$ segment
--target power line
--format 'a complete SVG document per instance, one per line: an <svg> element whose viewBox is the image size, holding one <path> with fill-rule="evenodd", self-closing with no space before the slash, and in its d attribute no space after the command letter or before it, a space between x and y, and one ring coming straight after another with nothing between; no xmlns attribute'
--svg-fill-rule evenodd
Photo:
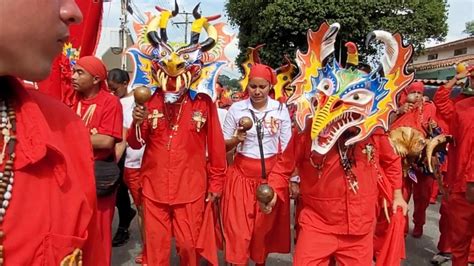
<svg viewBox="0 0 474 266"><path fill-rule="evenodd" d="M132 6L133 4L133 10L134 8L135 12L133 12L134 17L138 17L138 20L144 24L146 20L146 19L143 15L143 13L140 8L136 5L134 1L131 1Z"/></svg>
<svg viewBox="0 0 474 266"><path fill-rule="evenodd" d="M177 14L182 15L180 16L184 17L184 21L173 22L173 25L184 25L184 42L187 43L188 25L193 23L188 19L188 16L192 15L192 13L186 12L184 11Z"/></svg>

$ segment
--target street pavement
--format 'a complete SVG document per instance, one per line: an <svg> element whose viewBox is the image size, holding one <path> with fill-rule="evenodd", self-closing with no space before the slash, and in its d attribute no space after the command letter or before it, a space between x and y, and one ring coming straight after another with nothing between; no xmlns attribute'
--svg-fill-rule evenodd
<svg viewBox="0 0 474 266"><path fill-rule="evenodd" d="M439 218L439 197L438 204L430 205L427 211L427 220L424 229L424 235L418 239L412 238L411 235L407 236L406 245L407 258L402 265L407 266L414 266L431 265L430 260L437 251L436 247L439 236L438 224ZM135 265L134 260L141 250L139 232L137 223L135 218L130 229L131 235L130 241L125 245L121 247L117 247L113 248L112 266L130 266ZM283 255L279 254L273 254L269 257L266 265L275 266L285 266L292 265L292 256L288 254ZM179 265L179 260L175 252L173 251L171 261L171 265ZM118 223L117 213L114 218L113 230L114 234ZM218 254L221 260L221 265L223 265L222 254ZM413 211L413 206L411 202L409 209ZM452 265L448 262L443 264L443 266ZM411 219L410 217L410 233L412 228Z"/></svg>

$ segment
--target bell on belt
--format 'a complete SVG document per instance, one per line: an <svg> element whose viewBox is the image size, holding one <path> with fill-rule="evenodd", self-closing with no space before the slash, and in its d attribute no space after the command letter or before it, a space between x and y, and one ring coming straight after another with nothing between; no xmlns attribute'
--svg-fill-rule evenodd
<svg viewBox="0 0 474 266"><path fill-rule="evenodd" d="M252 119L246 116L242 117L241 117L239 121L239 127L240 125L243 129L243 131L247 131L252 128L253 124L253 123Z"/></svg>
<svg viewBox="0 0 474 266"><path fill-rule="evenodd" d="M142 86L134 89L134 96L136 104L141 106L145 104L151 97L151 91L148 87Z"/></svg>
<svg viewBox="0 0 474 266"><path fill-rule="evenodd" d="M256 196L258 201L264 204L267 204L272 201L272 200L274 196L274 190L267 184L263 184L259 185L256 192Z"/></svg>

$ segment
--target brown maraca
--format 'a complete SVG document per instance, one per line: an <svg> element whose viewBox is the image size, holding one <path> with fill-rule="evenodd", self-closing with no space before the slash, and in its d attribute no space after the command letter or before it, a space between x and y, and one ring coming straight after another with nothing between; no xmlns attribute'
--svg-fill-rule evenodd
<svg viewBox="0 0 474 266"><path fill-rule="evenodd" d="M274 196L274 190L267 184L262 184L258 186L256 193L257 200L265 205L272 201L272 200Z"/></svg>
<svg viewBox="0 0 474 266"><path fill-rule="evenodd" d="M239 126L243 128L242 129L243 131L247 131L252 128L253 124L253 123L252 119L246 116L242 117L241 117L239 121Z"/></svg>
<svg viewBox="0 0 474 266"><path fill-rule="evenodd" d="M143 106L151 97L151 91L148 87L142 86L134 89L134 93L135 103L138 105Z"/></svg>

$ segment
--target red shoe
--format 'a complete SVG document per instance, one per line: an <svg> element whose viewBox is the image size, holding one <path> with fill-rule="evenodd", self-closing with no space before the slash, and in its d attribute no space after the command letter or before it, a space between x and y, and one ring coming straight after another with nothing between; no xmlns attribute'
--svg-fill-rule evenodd
<svg viewBox="0 0 474 266"><path fill-rule="evenodd" d="M412 232L412 237L415 238L420 238L423 234L423 226L421 226L415 225Z"/></svg>

